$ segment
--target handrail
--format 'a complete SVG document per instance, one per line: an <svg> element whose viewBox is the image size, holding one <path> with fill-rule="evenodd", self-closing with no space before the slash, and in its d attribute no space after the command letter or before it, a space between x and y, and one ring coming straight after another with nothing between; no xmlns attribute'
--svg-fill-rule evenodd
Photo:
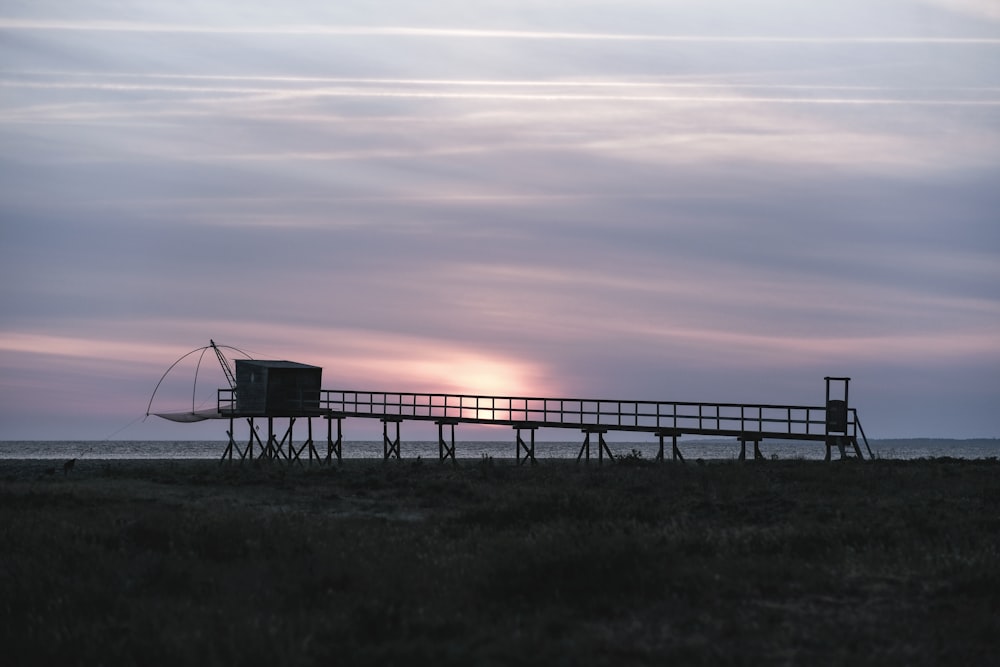
<svg viewBox="0 0 1000 667"><path fill-rule="evenodd" d="M236 409L236 392L234 388L217 389L217 411L221 414L233 413Z"/></svg>
<svg viewBox="0 0 1000 667"><path fill-rule="evenodd" d="M494 396L464 394L362 391L347 390L321 390L320 410L333 414L348 416L434 420L457 420L468 423L543 426L636 431L717 434L765 434L771 437L796 437L821 438L825 432L826 408L822 406L724 403L676 402L597 399Z"/></svg>

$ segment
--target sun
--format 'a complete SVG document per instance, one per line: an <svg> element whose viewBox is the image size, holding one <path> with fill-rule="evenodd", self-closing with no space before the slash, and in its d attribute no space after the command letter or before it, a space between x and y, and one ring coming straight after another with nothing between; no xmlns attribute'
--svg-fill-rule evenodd
<svg viewBox="0 0 1000 667"><path fill-rule="evenodd" d="M326 366L335 370L340 386L350 385L390 392L396 391L421 395L447 395L448 411L451 415L457 411L462 417L486 421L510 421L520 405L520 415L533 402L525 401L494 400L512 398L534 398L553 395L558 390L546 365L528 357L478 346L462 345L444 341L356 332L349 332L341 336L341 349L336 356L326 358Z"/></svg>
<svg viewBox="0 0 1000 667"><path fill-rule="evenodd" d="M531 381L532 372L523 363L478 356L456 360L453 368L449 369L449 376L453 378L451 392L471 397L467 400L469 407L465 407L466 401L463 402L462 417L485 420L510 419L510 401L496 400L500 398L536 396L536 388Z"/></svg>

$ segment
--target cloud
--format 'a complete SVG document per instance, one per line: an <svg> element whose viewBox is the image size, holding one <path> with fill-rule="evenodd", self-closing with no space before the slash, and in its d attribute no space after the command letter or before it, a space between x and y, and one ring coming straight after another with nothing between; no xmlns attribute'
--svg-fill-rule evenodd
<svg viewBox="0 0 1000 667"><path fill-rule="evenodd" d="M202 330L229 331L240 341L238 347L256 358L290 358L328 368L327 388L370 390L440 392L487 395L547 395L558 393L556 384L544 364L480 346L388 332L329 327L320 328L253 323L251 334L238 335L231 322L205 323L165 321L168 330L190 329L192 342ZM0 358L8 372L30 372L32 368L50 366L45 358L55 358L67 368L73 367L105 377L112 369L152 384L177 361L183 362L168 373L162 392L158 392L156 410L180 409L186 401L195 400L201 403L214 397L215 388L226 385L212 353L184 356L197 348L188 349L154 340L137 343L132 332L97 332L77 337L21 332L0 332ZM294 349L263 351L258 349L276 340L294 341ZM192 399L192 384L200 371L202 383L199 398ZM226 349L227 357L245 358ZM175 333L163 338L182 338Z"/></svg>
<svg viewBox="0 0 1000 667"><path fill-rule="evenodd" d="M928 91L900 88L894 97L880 96L878 87L858 87L851 96L830 96L824 87L789 87L794 96L759 95L760 87L619 80L465 82L461 80L394 80L334 87L248 76L231 86L229 77L194 77L178 86L179 76L47 74L3 79L7 86L85 92L89 101L7 109L0 118L13 126L77 124L132 130L102 137L96 149L62 154L60 160L125 162L154 157L183 164L236 165L243 171L298 165L304 174L310 163L423 161L484 156L536 154L552 157L587 155L652 164L685 164L736 159L782 163L857 164L857 154L867 155L866 168L932 168L960 159L971 165L991 164L999 140L995 129L976 121L958 126L943 136L938 107L954 107L969 115L999 105L1000 101L960 87ZM388 113L330 111L337 97L368 104L369 100L390 99L393 105ZM898 132L899 118L925 126L926 132ZM852 117L849 107L872 107L873 115ZM621 90L633 85L646 93L622 96ZM407 106L413 101L427 101L419 114ZM882 114L878 107L900 107ZM819 107L804 113L796 107ZM562 92L581 88L586 94Z"/></svg>
<svg viewBox="0 0 1000 667"><path fill-rule="evenodd" d="M949 11L994 21L1000 21L1000 5L993 0L917 0L922 4L928 5Z"/></svg>
<svg viewBox="0 0 1000 667"><path fill-rule="evenodd" d="M340 88L320 87L293 89L223 86L206 87L157 84L63 82L59 83L16 82L0 80L0 87L12 88L73 89L115 92L146 92L189 93L234 96L239 96L245 101L286 101L305 98L320 100L324 98L383 98L455 100L565 102L649 103L711 105L745 105L749 104L863 106L932 106L1000 107L1000 99L966 99L956 96L941 98L923 98L855 96L793 96L690 93L686 94L597 94L546 92L498 92L492 91L416 90L411 87L401 88L344 87ZM670 84L661 84L659 88L670 88ZM488 88L495 88L501 84L493 83ZM687 92L694 86L689 85L685 86ZM621 88L619 84L608 88ZM460 84L443 84L452 87Z"/></svg>
<svg viewBox="0 0 1000 667"><path fill-rule="evenodd" d="M976 97L974 93L999 93L1000 88L941 87L928 91L926 87L914 89L868 85L743 84L731 83L624 80L523 80L367 79L338 78L115 73L44 72L8 72L0 86L10 88L125 92L198 93L180 100L197 100L204 94L254 100L281 101L345 97L368 98L389 97L451 100L578 101L741 104L770 103L777 104L826 105L999 106L1000 99ZM761 91L781 91L797 95L761 94ZM926 96L928 92L942 93L947 96ZM622 90L644 91L623 95ZM903 93L907 96L893 97L892 93ZM188 81L187 86L172 81Z"/></svg>
<svg viewBox="0 0 1000 667"><path fill-rule="evenodd" d="M486 39L638 42L753 44L953 44L1000 44L1000 38L980 37L889 36L821 36L715 35L690 35L514 30L401 26L362 26L313 24L307 25L223 25L167 23L123 21L19 19L5 18L0 20L0 30L163 33L250 35L319 36Z"/></svg>

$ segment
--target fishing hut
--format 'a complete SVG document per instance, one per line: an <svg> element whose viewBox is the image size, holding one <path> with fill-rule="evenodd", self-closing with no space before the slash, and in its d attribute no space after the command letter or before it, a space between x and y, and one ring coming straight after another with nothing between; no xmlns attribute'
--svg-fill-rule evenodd
<svg viewBox="0 0 1000 667"><path fill-rule="evenodd" d="M265 458L298 460L305 452L309 459L320 459L313 440L312 418L321 416L320 395L322 384L322 367L284 360L266 360L238 359L235 363L235 385L227 389L219 389L218 413L230 419L229 441L223 456L232 459L234 451L242 458L254 459L254 452ZM244 418L249 426L249 437L243 449L234 439L235 421ZM307 438L297 446L292 439L295 422L302 419L307 422ZM266 442L260 438L257 420L267 420ZM286 420L287 426L279 439L275 428L276 420Z"/></svg>
<svg viewBox="0 0 1000 667"><path fill-rule="evenodd" d="M324 415L319 403L322 386L322 367L286 360L256 360L234 347L218 345L212 340L209 345L190 352L172 365L157 384L157 390L168 372L186 357L200 351L198 370L205 352L213 349L229 385L217 390L216 407L197 410L192 399L191 411L153 413L171 421L192 422L210 419L228 419L230 423L227 433L230 438L222 457L232 460L234 453L241 459L256 458L298 460L304 455L311 459L321 458L314 445L312 419ZM245 420L249 427L249 435L244 445L237 442L235 426L238 420ZM296 444L293 437L294 427L299 420L306 420L307 436L301 443ZM239 352L249 358L235 360L235 374L222 349ZM266 423L266 435L262 438L261 425Z"/></svg>

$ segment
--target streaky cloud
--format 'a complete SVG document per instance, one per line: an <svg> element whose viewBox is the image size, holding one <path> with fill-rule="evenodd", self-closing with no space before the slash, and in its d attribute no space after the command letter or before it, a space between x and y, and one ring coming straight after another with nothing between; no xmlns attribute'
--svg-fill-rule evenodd
<svg viewBox="0 0 1000 667"><path fill-rule="evenodd" d="M17 77L66 77L77 80L84 78L112 80L123 79L211 82L249 82L303 84L340 84L364 86L373 85L415 87L525 88L582 89L708 89L819 91L912 91L914 86L815 84L745 83L737 81L715 81L699 77L660 77L640 80L624 79L470 79L367 77L302 76L251 74L205 74L126 71L110 72L63 70L0 70L0 76ZM954 92L1000 92L1000 86L922 86L919 91ZM60 87L61 81L24 81L25 85L32 84L38 87ZM206 87L191 86L192 90L202 90ZM6 79L15 83L23 79ZM251 91L263 90L258 88L247 88ZM118 84L139 86L144 84ZM69 87L73 81L64 82Z"/></svg>
<svg viewBox="0 0 1000 667"><path fill-rule="evenodd" d="M610 95L547 93L426 91L358 88L339 89L331 88L285 89L244 87L214 87L94 82L44 82L0 80L0 88L71 89L83 90L169 92L244 95L256 95L274 99L311 98L390 98L548 101L593 101L716 104L773 104L796 105L951 106L988 107L1000 106L1000 99L924 99L877 97L798 97L776 96L704 95Z"/></svg>
<svg viewBox="0 0 1000 667"><path fill-rule="evenodd" d="M1000 3L995 2L995 0L917 0L921 3L965 15L997 21L1000 21Z"/></svg>
<svg viewBox="0 0 1000 667"><path fill-rule="evenodd" d="M540 40L697 43L772 44L883 44L1000 45L1000 38L956 36L843 36L693 35L544 31L393 26L303 25L245 25L241 26L117 21L73 21L0 18L0 30L167 33L254 35L392 37Z"/></svg>

